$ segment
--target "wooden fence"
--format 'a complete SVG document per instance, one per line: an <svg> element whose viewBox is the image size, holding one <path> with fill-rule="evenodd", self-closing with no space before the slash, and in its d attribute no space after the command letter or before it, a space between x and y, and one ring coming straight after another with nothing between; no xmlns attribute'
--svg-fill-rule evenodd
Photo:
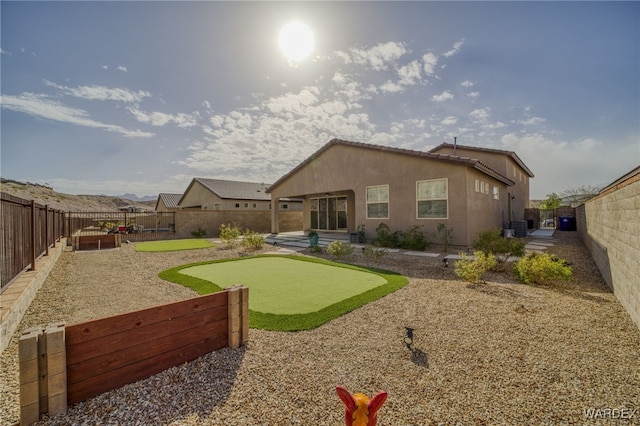
<svg viewBox="0 0 640 426"><path fill-rule="evenodd" d="M0 246L0 258L2 264L0 270L0 292L7 288L12 281L25 271L34 269L37 259L44 255L48 255L48 250L65 235L65 217L64 212L51 209L47 206L40 205L31 200L27 200L4 193L0 193L0 224L2 235L2 242Z"/></svg>
<svg viewBox="0 0 640 426"><path fill-rule="evenodd" d="M64 327L60 333L61 324L27 330L20 339L19 352L21 395L21 425L27 425L39 420L39 415L47 412L52 415L64 413L68 405L96 396L102 393L134 382L227 346L235 349L248 341L248 288L237 286L218 293Z"/></svg>

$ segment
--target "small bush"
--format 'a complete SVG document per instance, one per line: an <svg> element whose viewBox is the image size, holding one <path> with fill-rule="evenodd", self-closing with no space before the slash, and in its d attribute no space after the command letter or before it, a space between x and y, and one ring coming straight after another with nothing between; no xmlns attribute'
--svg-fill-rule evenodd
<svg viewBox="0 0 640 426"><path fill-rule="evenodd" d="M240 229L236 226L229 224L221 224L219 230L220 232L219 237L223 243L225 243L229 248L233 248L236 244L241 234Z"/></svg>
<svg viewBox="0 0 640 426"><path fill-rule="evenodd" d="M462 253L461 254L462 259L455 262L454 266L455 268L454 273L461 278L471 283L476 283L482 280L484 273L496 266L496 257L492 254L487 254L479 250L474 252L474 259L472 259L468 256Z"/></svg>
<svg viewBox="0 0 640 426"><path fill-rule="evenodd" d="M313 253L322 253L322 247L318 245L314 245L310 247L310 251Z"/></svg>
<svg viewBox="0 0 640 426"><path fill-rule="evenodd" d="M572 276L572 268L563 260L554 255L533 253L517 261L514 266L514 271L520 282L531 285L552 283L555 280L569 280Z"/></svg>
<svg viewBox="0 0 640 426"><path fill-rule="evenodd" d="M207 232L199 227L197 231L192 231L191 234L194 238L202 238L207 235Z"/></svg>
<svg viewBox="0 0 640 426"><path fill-rule="evenodd" d="M423 231L422 230L423 226L412 226L405 231L400 233L400 247L407 250L413 250L422 251L429 247L430 247L431 243L427 239Z"/></svg>
<svg viewBox="0 0 640 426"><path fill-rule="evenodd" d="M474 249L479 250L486 254L493 254L496 258L498 269L502 270L506 269L506 264L511 256L522 257L525 253L525 240L518 238L505 238L500 235L501 231L498 229L491 229L489 230L481 231L473 244Z"/></svg>
<svg viewBox="0 0 640 426"><path fill-rule="evenodd" d="M250 250L258 250L262 248L265 243L265 239L263 235L249 230L246 230L243 235L242 246Z"/></svg>
<svg viewBox="0 0 640 426"><path fill-rule="evenodd" d="M326 251L336 259L343 259L348 256L352 254L354 249L352 245L348 243L344 243L340 241L332 241L327 247Z"/></svg>
<svg viewBox="0 0 640 426"><path fill-rule="evenodd" d="M391 232L389 226L384 223L380 223L376 229L376 236L373 242L376 246L382 247L395 248L400 246L400 237L401 233L399 231Z"/></svg>
<svg viewBox="0 0 640 426"><path fill-rule="evenodd" d="M443 251L446 253L449 247L453 240L453 229L448 227L443 223L439 223L437 227L437 231L436 236L438 240L443 246Z"/></svg>
<svg viewBox="0 0 640 426"><path fill-rule="evenodd" d="M363 250L363 254L367 260L368 263L372 262L377 263L381 257L385 256L387 253L385 249L368 245Z"/></svg>

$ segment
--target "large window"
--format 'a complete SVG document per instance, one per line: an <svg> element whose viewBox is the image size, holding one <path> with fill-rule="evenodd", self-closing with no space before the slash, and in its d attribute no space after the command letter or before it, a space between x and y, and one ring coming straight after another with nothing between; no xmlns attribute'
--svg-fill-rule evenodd
<svg viewBox="0 0 640 426"><path fill-rule="evenodd" d="M343 196L338 197L310 198L311 229L323 230L346 230L347 226L347 199Z"/></svg>
<svg viewBox="0 0 640 426"><path fill-rule="evenodd" d="M428 219L432 218L445 219L448 217L448 182L446 178L444 179L439 179L422 181L418 181L416 194L417 202L417 217L420 219Z"/></svg>
<svg viewBox="0 0 640 426"><path fill-rule="evenodd" d="M370 219L374 218L379 219L385 219L389 218L389 185L381 185L379 186L371 186L366 188L367 218Z"/></svg>

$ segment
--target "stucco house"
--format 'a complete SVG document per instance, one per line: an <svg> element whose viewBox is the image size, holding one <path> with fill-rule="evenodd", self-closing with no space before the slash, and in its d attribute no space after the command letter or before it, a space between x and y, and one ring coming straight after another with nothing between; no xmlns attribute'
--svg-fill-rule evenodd
<svg viewBox="0 0 640 426"><path fill-rule="evenodd" d="M160 193L156 202L155 208L154 210L158 212L167 212L179 210L178 203L183 194L164 193Z"/></svg>
<svg viewBox="0 0 640 426"><path fill-rule="evenodd" d="M182 209L215 210L240 211L267 211L271 209L272 202L271 197L266 191L269 184L202 178L193 178L191 182L178 202L178 206ZM302 210L302 200L283 197L278 203L278 210Z"/></svg>
<svg viewBox="0 0 640 426"><path fill-rule="evenodd" d="M282 199L295 198L304 200L303 227L327 232L350 233L364 225L367 239L375 238L375 230L380 223L386 223L392 231L405 230L414 225L421 226L427 234L434 234L440 222L453 230L453 244L467 246L473 242L479 231L489 228L506 228L513 221L524 220L524 210L529 200L529 180L534 175L514 152L443 144L427 152L411 150L333 139L268 188L274 206L279 206ZM271 232L279 233L279 208L273 208L271 214Z"/></svg>

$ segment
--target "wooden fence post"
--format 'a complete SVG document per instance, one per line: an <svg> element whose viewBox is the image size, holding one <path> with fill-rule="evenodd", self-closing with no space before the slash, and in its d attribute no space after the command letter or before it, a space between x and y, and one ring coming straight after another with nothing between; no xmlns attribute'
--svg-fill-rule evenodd
<svg viewBox="0 0 640 426"><path fill-rule="evenodd" d="M40 411L39 394L38 341L40 337L41 330L37 329L29 329L23 333L19 340L19 360L20 382L20 425L29 425L39 420Z"/></svg>
<svg viewBox="0 0 640 426"><path fill-rule="evenodd" d="M64 334L64 323L58 323L43 327L38 327L27 329L19 339L20 400L20 424L26 426L38 421L40 414L48 413L54 415L66 412L67 406L66 355L66 348Z"/></svg>
<svg viewBox="0 0 640 426"><path fill-rule="evenodd" d="M249 328L248 288L240 285L236 285L228 289L228 347L235 349L242 345L246 344L248 340Z"/></svg>

